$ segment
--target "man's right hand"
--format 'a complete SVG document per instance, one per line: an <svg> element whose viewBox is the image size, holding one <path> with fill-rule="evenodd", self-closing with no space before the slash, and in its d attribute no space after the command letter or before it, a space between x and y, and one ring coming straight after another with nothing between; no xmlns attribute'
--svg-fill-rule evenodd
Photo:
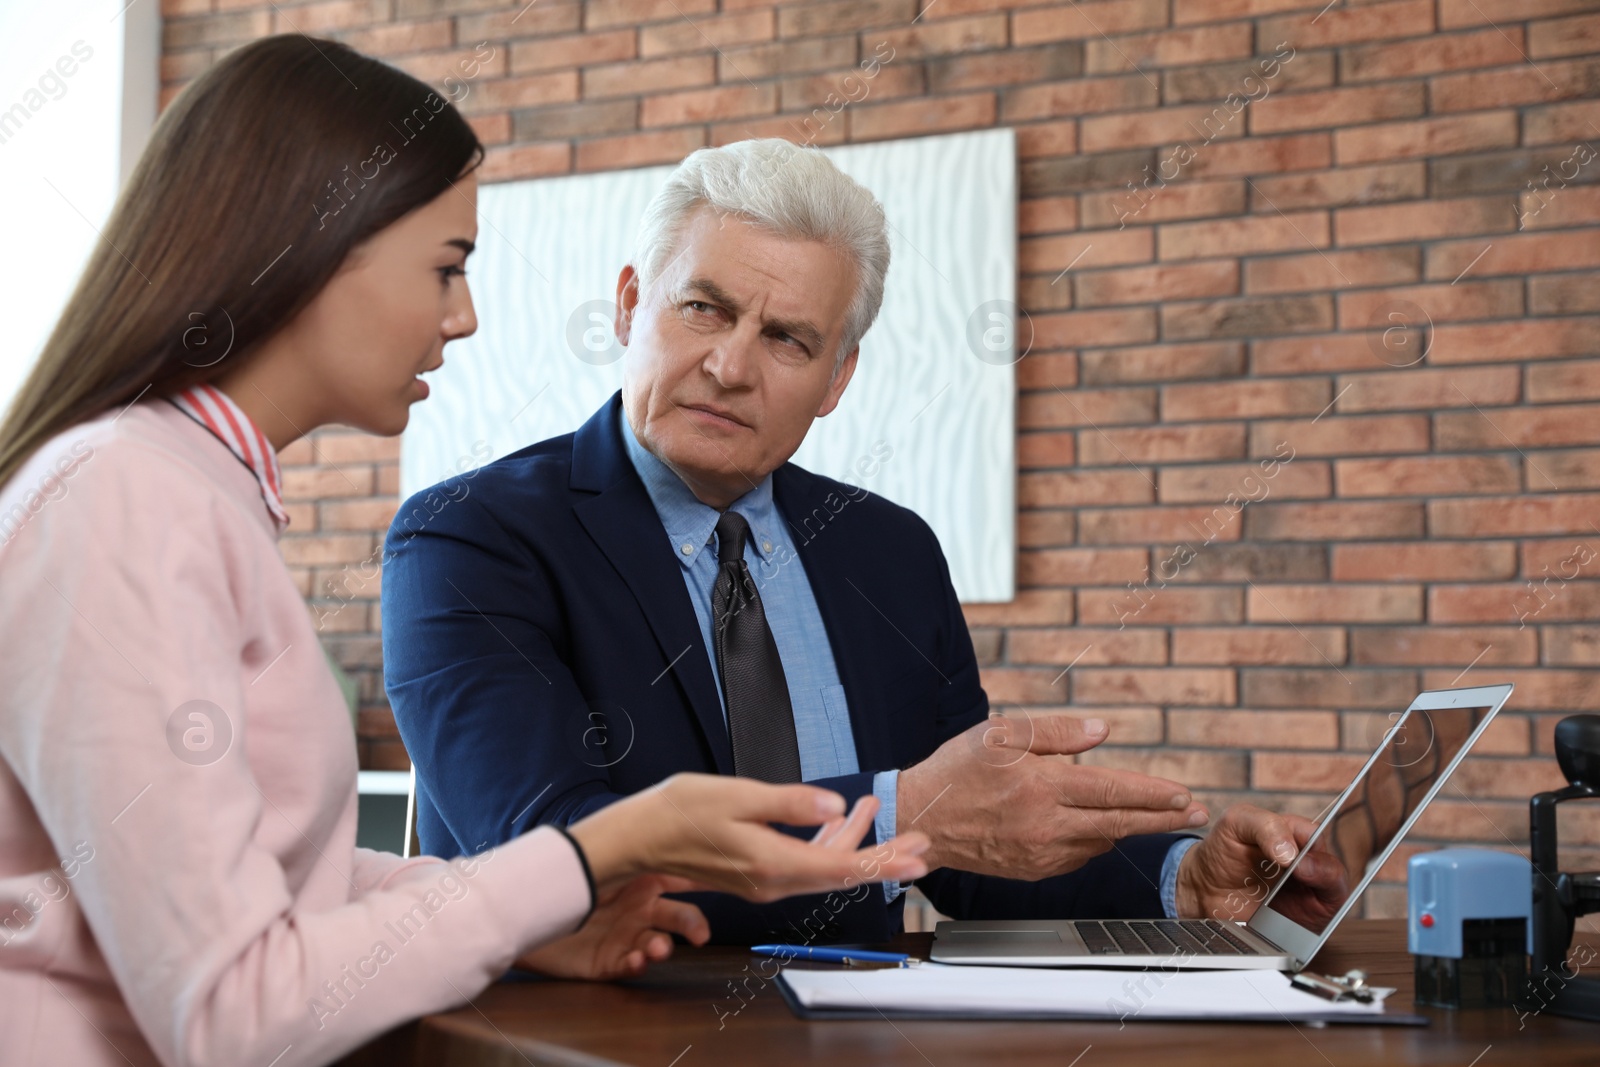
<svg viewBox="0 0 1600 1067"><path fill-rule="evenodd" d="M896 797L897 832L922 831L932 840L923 858L931 866L1033 881L1071 871L1130 835L1194 829L1207 823L1208 814L1181 784L1124 770L1076 764L1066 757L1091 749L1109 736L1105 722L1057 713L1016 713L993 716L943 744L926 760L899 773Z"/></svg>

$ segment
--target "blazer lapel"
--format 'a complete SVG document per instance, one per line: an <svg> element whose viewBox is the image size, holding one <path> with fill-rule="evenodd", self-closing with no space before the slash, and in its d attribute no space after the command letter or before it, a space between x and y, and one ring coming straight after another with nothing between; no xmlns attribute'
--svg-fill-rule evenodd
<svg viewBox="0 0 1600 1067"><path fill-rule="evenodd" d="M808 539L801 523L818 508L828 515L847 509L851 502L826 483L819 482L802 469L787 463L774 474L775 503L786 522L812 589L829 641L839 679L845 690L860 768L871 771L891 769L893 752L884 717L867 712L882 695L873 681L872 652L881 638L880 621L867 596L871 593L861 569L854 566L849 536L829 525ZM827 507L832 494L834 509Z"/></svg>
<svg viewBox="0 0 1600 1067"><path fill-rule="evenodd" d="M647 620L669 669L679 682L700 725L719 774L733 774L732 751L703 638L676 559L672 557L658 517L643 484L627 458L616 419L621 417L620 393L574 434L572 488L597 493L573 505L577 518L626 583Z"/></svg>

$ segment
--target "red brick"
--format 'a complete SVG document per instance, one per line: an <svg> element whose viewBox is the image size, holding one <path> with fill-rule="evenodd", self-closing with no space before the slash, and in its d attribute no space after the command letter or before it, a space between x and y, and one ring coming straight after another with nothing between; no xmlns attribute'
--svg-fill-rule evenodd
<svg viewBox="0 0 1600 1067"><path fill-rule="evenodd" d="M1525 798L1535 793L1563 787L1567 784L1558 767L1549 759L1469 759L1462 764L1453 777L1451 787L1474 797Z"/></svg>
<svg viewBox="0 0 1600 1067"><path fill-rule="evenodd" d="M1518 213L1519 228L1523 230L1542 230L1561 227L1587 226L1600 216L1600 187L1556 187L1549 189L1526 189L1519 194ZM1562 160L1558 165L1558 170L1568 165ZM1541 264L1535 269L1551 269Z"/></svg>
<svg viewBox="0 0 1600 1067"><path fill-rule="evenodd" d="M1252 27L1247 23L1233 23L1176 30L1167 30L1122 36L1115 39L1099 35L1086 39L1083 65L1088 73L1115 73L1173 66L1184 66L1250 56L1252 52Z"/></svg>
<svg viewBox="0 0 1600 1067"><path fill-rule="evenodd" d="M1122 630L1070 629L1019 629L1008 632L1006 643L1008 659L1011 663L1097 666L1127 664L1164 665L1166 658L1166 634L1157 630L1128 629Z"/></svg>
<svg viewBox="0 0 1600 1067"><path fill-rule="evenodd" d="M1527 484L1542 490L1548 488L1560 490L1577 489L1600 489L1600 449L1553 452L1549 451L1541 452L1536 469L1527 471Z"/></svg>
<svg viewBox="0 0 1600 1067"><path fill-rule="evenodd" d="M1076 461L1075 435L1070 432L1028 432L1017 435L1017 463L1020 470L1071 466Z"/></svg>
<svg viewBox="0 0 1600 1067"><path fill-rule="evenodd" d="M1467 234L1496 234L1510 232L1516 228L1516 215L1504 197L1484 197L1375 206L1342 208L1334 211L1334 235L1338 245L1388 244L1402 241L1457 236Z"/></svg>
<svg viewBox="0 0 1600 1067"><path fill-rule="evenodd" d="M1242 214L1245 203L1245 185L1240 180L1171 182L1152 191L1136 194L1127 191L1107 192L1085 192L1081 198L1083 224L1085 228L1106 227L1119 223L1144 225L1181 219L1202 218Z"/></svg>
<svg viewBox="0 0 1600 1067"><path fill-rule="evenodd" d="M1457 622L1514 622L1521 626L1530 626L1537 623L1588 622L1600 615L1600 582L1588 580L1581 572L1578 580L1562 584L1558 575L1502 585L1436 586L1430 590L1429 619Z"/></svg>
<svg viewBox="0 0 1600 1067"><path fill-rule="evenodd" d="M1356 83L1417 76L1457 70L1508 65L1524 61L1522 25L1508 25L1463 33L1435 34L1413 40L1369 45L1340 50L1340 78L1342 83Z"/></svg>
<svg viewBox="0 0 1600 1067"><path fill-rule="evenodd" d="M1524 312L1522 279L1498 279L1491 281L1462 281L1446 284L1397 287L1341 293L1337 295L1340 324L1347 328L1385 329L1387 324L1398 322L1393 316L1396 303L1403 302L1423 308L1428 320L1437 325L1457 321L1491 318L1510 318L1519 316ZM1405 356L1397 354L1397 362L1410 362Z"/></svg>
<svg viewBox="0 0 1600 1067"><path fill-rule="evenodd" d="M645 127L681 125L770 114L776 110L776 92L773 86L732 85L643 98L640 108L640 124Z"/></svg>
<svg viewBox="0 0 1600 1067"><path fill-rule="evenodd" d="M862 55L870 55L878 42L886 42L893 50L894 62L913 61L929 57L954 53L1005 48L1007 41L1007 18L1003 13L932 22L924 20L909 28L865 33L861 35Z"/></svg>
<svg viewBox="0 0 1600 1067"><path fill-rule="evenodd" d="M1327 334L1318 336L1262 339L1252 343L1252 372L1259 375L1272 375L1333 372L1354 369L1369 370L1374 364L1374 354L1367 334Z"/></svg>
<svg viewBox="0 0 1600 1067"><path fill-rule="evenodd" d="M590 0L585 5L585 28L596 29L658 21L680 20L688 16L710 12L716 8L715 0Z"/></svg>
<svg viewBox="0 0 1600 1067"><path fill-rule="evenodd" d="M1001 121L1008 123L1037 119L1069 117L1142 107L1155 107L1159 102L1159 91L1155 84L1136 75L1115 77L1087 78L1006 89L1001 110Z"/></svg>
<svg viewBox="0 0 1600 1067"><path fill-rule="evenodd" d="M1219 587L1181 587L1174 585L1159 589L1134 582L1134 589L1086 589L1078 594L1078 612L1085 625L1127 625L1134 628L1152 625L1218 625L1245 621L1245 598L1239 590Z"/></svg>
<svg viewBox="0 0 1600 1067"><path fill-rule="evenodd" d="M1241 669L1242 705L1255 707L1339 708L1378 708L1387 711L1406 708L1420 690L1416 671L1409 670L1364 668L1356 669L1323 665L1319 667L1280 668L1257 667ZM1345 776L1343 784L1348 784L1349 776Z"/></svg>
<svg viewBox="0 0 1600 1067"><path fill-rule="evenodd" d="M377 531L386 530L394 516L400 502L393 498L378 498L344 500L321 503L318 508L318 530L346 530Z"/></svg>
<svg viewBox="0 0 1600 1067"><path fill-rule="evenodd" d="M1544 664L1554 666L1600 667L1600 626L1546 626L1541 628L1541 638L1544 650Z"/></svg>
<svg viewBox="0 0 1600 1067"><path fill-rule="evenodd" d="M1298 49L1425 35L1434 31L1433 0L1395 0L1388 2L1305 11L1296 14L1261 20L1257 30L1261 42L1289 41Z"/></svg>
<svg viewBox="0 0 1600 1067"><path fill-rule="evenodd" d="M1341 165L1401 159L1423 158L1484 149L1516 146L1518 139L1518 115L1513 111L1495 111L1355 127L1334 132L1334 155Z"/></svg>
<svg viewBox="0 0 1600 1067"><path fill-rule="evenodd" d="M1065 702L1066 684L1062 673L1054 669L1040 669L997 666L981 670L979 680L993 704L1021 705L1058 704Z"/></svg>
<svg viewBox="0 0 1600 1067"><path fill-rule="evenodd" d="M1110 509L1082 509L1079 513L1079 538L1083 544L1143 544L1193 538L1204 540L1237 541L1240 535L1239 511L1218 501L1215 505L1198 507L1133 507Z"/></svg>
<svg viewBox="0 0 1600 1067"><path fill-rule="evenodd" d="M1070 353L1034 353L1017 365L1017 385L1020 390L1029 390L1059 387L1069 389L1078 385L1076 354Z"/></svg>
<svg viewBox="0 0 1600 1067"><path fill-rule="evenodd" d="M1080 120L1080 139L1083 152L1108 151L1131 146L1155 146L1192 138L1200 140L1239 138L1245 134L1245 122L1224 106L1201 105L1169 106L1153 110L1125 112L1111 115L1086 117Z"/></svg>
<svg viewBox="0 0 1600 1067"><path fill-rule="evenodd" d="M1516 492L1521 484L1520 462L1504 456L1475 457L1420 457L1367 460L1343 460L1338 463L1339 495L1349 497L1482 494Z"/></svg>
<svg viewBox="0 0 1600 1067"><path fill-rule="evenodd" d="M1333 251L1250 259L1245 266L1245 289L1253 293L1285 293L1400 283L1417 280L1420 274L1420 251L1415 248L1399 246L1356 251Z"/></svg>
<svg viewBox="0 0 1600 1067"><path fill-rule="evenodd" d="M1423 601L1421 586L1384 584L1329 586L1324 584L1292 586L1275 585L1267 586L1252 585L1247 594L1246 607L1249 622L1333 623L1421 622Z"/></svg>
<svg viewBox="0 0 1600 1067"><path fill-rule="evenodd" d="M1168 712L1168 740L1170 744L1246 749L1253 753L1273 749L1325 749L1335 747L1338 737L1338 716L1333 711L1289 711L1255 710L1225 711L1176 709Z"/></svg>
<svg viewBox="0 0 1600 1067"><path fill-rule="evenodd" d="M1012 44L1020 46L1067 39L1099 38L1103 35L1162 26L1167 23L1167 6L1164 0L1088 0L1065 7L1018 11L1012 18Z"/></svg>
<svg viewBox="0 0 1600 1067"><path fill-rule="evenodd" d="M448 48L454 42L452 22L447 18L423 21L369 26L338 34L339 41L365 54L375 56L387 56ZM304 25L302 14L309 8L298 8L294 20L302 32L324 32L308 28ZM294 32L284 25L277 32ZM282 12L277 16L282 22Z"/></svg>
<svg viewBox="0 0 1600 1067"><path fill-rule="evenodd" d="M456 40L464 43L489 42L578 31L582 20L582 5L575 3L544 3L533 6L480 14L456 14ZM440 13L440 6L425 0L416 4L418 14ZM501 5L481 1L473 5L479 9ZM407 4L402 2L399 13L404 14Z"/></svg>
<svg viewBox="0 0 1600 1067"><path fill-rule="evenodd" d="M690 52L714 51L729 46L771 40L775 32L774 12L758 9L695 19L685 18L679 21L641 27L639 31L639 55L648 58Z"/></svg>
<svg viewBox="0 0 1600 1067"><path fill-rule="evenodd" d="M1070 590L1052 589L1019 590L1014 600L1003 603L968 603L961 605L968 626L998 625L1015 626L1044 625L1068 625L1074 621L1073 594Z"/></svg>
<svg viewBox="0 0 1600 1067"><path fill-rule="evenodd" d="M720 49L718 56L718 80L724 82L749 82L772 77L840 69L855 64L858 56L857 38L852 34L777 42L744 47Z"/></svg>
<svg viewBox="0 0 1600 1067"><path fill-rule="evenodd" d="M1526 368L1528 393L1527 398L1530 403L1549 403L1561 400L1567 401L1600 399L1600 360L1581 360L1560 363L1531 365Z"/></svg>
<svg viewBox="0 0 1600 1067"><path fill-rule="evenodd" d="M1516 688L1514 699L1519 710L1553 710L1569 712L1576 708L1592 708L1600 704L1600 670L1523 670L1509 669L1495 672L1495 682L1511 682ZM1441 688L1449 684L1454 672L1440 671L1426 671L1422 680L1428 688ZM1552 770L1556 770L1551 761L1541 761Z"/></svg>
<svg viewBox="0 0 1600 1067"><path fill-rule="evenodd" d="M1444 451L1499 450L1509 447L1540 447L1600 444L1600 406L1576 404L1533 408L1497 409L1491 412L1443 412L1434 417L1437 447ZM1544 478L1531 483L1537 487L1549 486Z"/></svg>
<svg viewBox="0 0 1600 1067"><path fill-rule="evenodd" d="M946 131L987 127L995 124L996 104L993 93L981 93L848 108L850 140L876 140Z"/></svg>
<svg viewBox="0 0 1600 1067"><path fill-rule="evenodd" d="M1572 142L1590 137L1595 125L1600 125L1600 100L1587 100L1526 109L1523 112L1523 143L1527 145L1541 145Z"/></svg>
<svg viewBox="0 0 1600 1067"><path fill-rule="evenodd" d="M565 142L522 145L503 145L488 148L484 162L477 173L484 182L506 181L568 173L571 168L571 149Z"/></svg>
<svg viewBox="0 0 1600 1067"><path fill-rule="evenodd" d="M1015 127L1018 160L1024 160L1073 154L1078 148L1076 123L1069 121L1022 124Z"/></svg>
<svg viewBox="0 0 1600 1067"><path fill-rule="evenodd" d="M1148 553L1142 549L1057 548L1021 552L1018 557L1019 581L1027 587L1106 585L1121 586L1128 581L1141 582L1148 569Z"/></svg>
<svg viewBox="0 0 1600 1067"><path fill-rule="evenodd" d="M281 492L284 501L300 501L330 498L369 496L373 493L373 468L352 466L302 467L287 466L282 468Z"/></svg>
<svg viewBox="0 0 1600 1067"><path fill-rule="evenodd" d="M918 0L832 0L828 2L782 7L779 11L779 36L783 38L806 38L849 30L858 30L876 27L897 28L907 25L918 15Z"/></svg>
<svg viewBox="0 0 1600 1067"><path fill-rule="evenodd" d="M868 81L858 67L829 71L784 79L781 84L781 106L784 111L799 110L810 111L813 125L830 120L824 116L842 113L841 109L910 96L923 97L925 87L920 68L914 65L881 68L876 76ZM735 78L732 84L749 85L748 79Z"/></svg>
<svg viewBox="0 0 1600 1067"><path fill-rule="evenodd" d="M1126 462L1178 462L1243 458L1246 432L1241 423L1174 427L1154 426L1146 428L1081 432L1079 442L1079 461L1086 466L1113 465Z"/></svg>
<svg viewBox="0 0 1600 1067"><path fill-rule="evenodd" d="M1236 666L1344 663L1346 656L1345 630L1338 627L1303 627L1253 625L1245 627L1204 629L1185 627L1175 628L1172 634L1172 660L1174 664L1211 664Z"/></svg>
<svg viewBox="0 0 1600 1067"><path fill-rule="evenodd" d="M926 74L930 90L939 92L963 89L988 88L1013 84L1057 81L1081 76L1083 67L1083 47L1080 42L1067 41L1031 48L1000 48L990 51L949 56L926 62Z"/></svg>
<svg viewBox="0 0 1600 1067"><path fill-rule="evenodd" d="M1018 246L1019 270L1025 273L1046 271L1054 275L1069 268L1087 270L1127 264L1149 262L1154 255L1154 233L1147 229L1131 229L1122 232L1102 231L1023 239Z"/></svg>
<svg viewBox="0 0 1600 1067"><path fill-rule="evenodd" d="M1238 291L1238 265L1233 260L1209 260L1177 265L1163 265L1106 271L1075 272L1076 306L1085 307L1142 303L1153 303L1197 297L1232 295Z"/></svg>
<svg viewBox="0 0 1600 1067"><path fill-rule="evenodd" d="M1111 469L1023 474L1018 479L1018 501L1020 507L1072 507L1153 502L1154 491L1147 474L1139 469Z"/></svg>
<svg viewBox="0 0 1600 1067"><path fill-rule="evenodd" d="M715 76L713 58L707 55L693 55L672 58L586 67L582 72L582 92L585 99L636 95L711 84Z"/></svg>
<svg viewBox="0 0 1600 1067"><path fill-rule="evenodd" d="M302 459L298 453L295 460L290 460L287 450L280 457L283 462L311 462L335 464L392 461L399 459L399 438L344 431L325 430L314 432L311 438L311 455Z"/></svg>
<svg viewBox="0 0 1600 1067"><path fill-rule="evenodd" d="M1345 167L1335 170L1261 177L1252 182L1251 210L1258 212L1288 211L1314 207L1336 207L1422 198L1426 192L1427 178L1425 163L1413 162L1363 167Z"/></svg>
<svg viewBox="0 0 1600 1067"><path fill-rule="evenodd" d="M463 101L462 110L471 113L508 109L533 108L551 104L568 103L578 99L578 75L572 71L558 71L546 73L480 81Z"/></svg>
<svg viewBox="0 0 1600 1067"><path fill-rule="evenodd" d="M1511 542L1411 542L1332 545L1332 579L1337 582L1506 580L1516 575L1516 547Z"/></svg>
<svg viewBox="0 0 1600 1067"><path fill-rule="evenodd" d="M577 147L576 170L581 171L608 170L662 163L675 163L705 144L705 132L699 126L582 141Z"/></svg>
<svg viewBox="0 0 1600 1067"><path fill-rule="evenodd" d="M1059 196L1022 201L1018 206L1019 211L1018 228L1021 235L1032 236L1055 232L1077 230L1079 222L1078 198L1070 196Z"/></svg>
<svg viewBox="0 0 1600 1067"><path fill-rule="evenodd" d="M1535 494L1467 500L1436 500L1428 502L1428 524L1431 535L1445 537L1529 536L1591 533L1596 516L1600 514L1600 495L1591 492L1554 495Z"/></svg>
<svg viewBox="0 0 1600 1067"><path fill-rule="evenodd" d="M1350 540L1417 537L1423 536L1423 512L1421 503L1386 502L1268 503L1252 506L1246 518L1246 531L1253 540Z"/></svg>
<svg viewBox="0 0 1600 1067"><path fill-rule="evenodd" d="M1158 474L1159 497L1162 503L1216 503L1225 501L1229 494L1253 501L1268 499L1314 499L1330 497L1332 482L1328 463L1314 461L1285 464L1272 461L1257 463L1162 468Z"/></svg>
<svg viewBox="0 0 1600 1067"><path fill-rule="evenodd" d="M1512 625L1430 625L1426 627L1400 627L1359 627L1350 633L1350 663L1355 664L1375 664L1385 667L1462 667L1472 663L1484 668L1537 662L1539 654L1538 633L1531 627L1521 631Z"/></svg>
<svg viewBox="0 0 1600 1067"><path fill-rule="evenodd" d="M1257 752L1252 757L1251 787L1258 790L1319 790L1336 793L1344 789L1359 771L1365 760L1363 756L1321 753L1307 756L1273 752Z"/></svg>
<svg viewBox="0 0 1600 1067"><path fill-rule="evenodd" d="M774 137L809 146L830 146L844 143L847 133L845 121L833 121L819 127L814 121L807 123L808 116L791 115L769 118L743 119L711 125L709 144L719 146L741 140Z"/></svg>
<svg viewBox="0 0 1600 1067"><path fill-rule="evenodd" d="M1153 308L1142 307L1112 310L1096 310L1033 316L1035 347L1042 350L1075 346L1087 339L1104 346L1155 341L1157 334L1156 316Z"/></svg>
<svg viewBox="0 0 1600 1067"><path fill-rule="evenodd" d="M1226 382L1168 385L1162 393L1162 416L1165 421L1194 421L1239 418L1256 418L1297 414L1316 414L1328 404L1331 398L1331 390L1327 379L1299 379L1257 380L1252 379Z"/></svg>
<svg viewBox="0 0 1600 1067"><path fill-rule="evenodd" d="M1595 80L1600 69L1600 56L1572 60L1521 65L1495 71L1474 71L1433 76L1428 83L1429 110L1442 113L1524 105L1591 96L1595 90Z"/></svg>
<svg viewBox="0 0 1600 1067"><path fill-rule="evenodd" d="M503 144L509 141L512 135L512 127L510 115L503 112L498 114L469 116L468 121L481 142L487 146Z"/></svg>
<svg viewBox="0 0 1600 1067"><path fill-rule="evenodd" d="M1320 132L1272 137L1251 136L1243 139L1214 142L1197 151L1194 159L1186 169L1187 178L1238 176L1322 169L1332 166L1332 143L1330 133ZM1164 150L1160 153L1163 159L1171 158L1171 153Z"/></svg>
<svg viewBox="0 0 1600 1067"><path fill-rule="evenodd" d="M1017 543L1021 548L1061 546L1073 543L1076 538L1076 513L1071 510L1055 510L1051 511L1027 511L1017 514Z"/></svg>
<svg viewBox="0 0 1600 1067"><path fill-rule="evenodd" d="M636 52L636 34L631 30L614 31L511 42L510 47L510 69L513 74L588 66L595 64L634 59Z"/></svg>
<svg viewBox="0 0 1600 1067"><path fill-rule="evenodd" d="M1103 704L1135 704L1230 705L1236 701L1235 673L1230 669L1200 668L1142 668L1137 670L1078 667L1071 672L1073 701Z"/></svg>
<svg viewBox="0 0 1600 1067"><path fill-rule="evenodd" d="M1209 532L1204 528L1191 529L1184 547L1169 543L1156 545L1153 549L1154 580L1193 585L1256 582L1326 581L1327 577L1326 547L1318 544L1235 542L1205 542ZM1210 530L1220 530L1218 523L1212 522Z"/></svg>
<svg viewBox="0 0 1600 1067"><path fill-rule="evenodd" d="M1327 415L1318 420L1256 422L1250 426L1250 456L1269 456L1280 443L1288 442L1298 456L1339 456L1378 453L1424 452L1429 450L1429 425L1427 416L1414 415L1355 417L1344 418Z"/></svg>
<svg viewBox="0 0 1600 1067"><path fill-rule="evenodd" d="M281 556L289 566L310 566L336 564L356 564L371 559L375 562L380 554L375 545L375 539L371 533L339 534L286 534L278 543Z"/></svg>
<svg viewBox="0 0 1600 1067"><path fill-rule="evenodd" d="M1389 85L1332 89L1276 95L1259 101L1250 109L1249 126L1251 134L1268 134L1288 131L1340 127L1351 124L1417 116L1425 111L1423 87L1420 83L1396 83Z"/></svg>
<svg viewBox="0 0 1600 1067"><path fill-rule="evenodd" d="M1600 266L1600 239L1593 230L1563 233L1523 234L1501 237L1492 242L1458 241L1433 246L1428 252L1427 277L1437 279L1452 279L1470 269L1471 275L1515 274L1565 270ZM1482 252L1482 259L1474 260Z"/></svg>
<svg viewBox="0 0 1600 1067"><path fill-rule="evenodd" d="M1520 397L1520 373L1517 367L1487 367L1468 369L1399 369L1366 374L1340 375L1337 386L1338 410L1341 414L1381 410L1450 408L1515 404Z"/></svg>
<svg viewBox="0 0 1600 1067"><path fill-rule="evenodd" d="M1305 0L1173 0L1173 23L1179 25L1220 21L1264 15L1307 7Z"/></svg>
<svg viewBox="0 0 1600 1067"><path fill-rule="evenodd" d="M1244 346L1236 341L1206 344L1166 345L1142 348L1100 349L1081 352L1082 377L1085 384L1116 384L1138 382L1161 382L1193 378L1237 377L1245 373Z"/></svg>
<svg viewBox="0 0 1600 1067"><path fill-rule="evenodd" d="M1591 272L1549 277L1529 278L1529 312L1533 315L1558 315L1600 311L1600 273Z"/></svg>
<svg viewBox="0 0 1600 1067"><path fill-rule="evenodd" d="M1429 350L1429 359L1434 363L1496 362L1505 360L1508 353L1515 353L1518 359L1556 358L1594 353L1594 340L1600 330L1600 315L1547 320L1527 320L1506 323L1441 325L1434 332L1434 343Z"/></svg>
<svg viewBox="0 0 1600 1067"><path fill-rule="evenodd" d="M1439 13L1439 29L1447 29L1462 26L1481 26L1543 18L1584 10L1592 6L1592 0L1440 0Z"/></svg>
<svg viewBox="0 0 1600 1067"><path fill-rule="evenodd" d="M1159 259L1170 260L1231 255L1255 254L1326 247L1330 244L1328 212L1310 211L1291 214L1164 224L1159 227Z"/></svg>
<svg viewBox="0 0 1600 1067"><path fill-rule="evenodd" d="M1600 577L1600 537L1598 533L1595 537L1583 536L1523 541L1521 546L1522 574L1542 586L1547 581L1566 581L1575 579Z"/></svg>

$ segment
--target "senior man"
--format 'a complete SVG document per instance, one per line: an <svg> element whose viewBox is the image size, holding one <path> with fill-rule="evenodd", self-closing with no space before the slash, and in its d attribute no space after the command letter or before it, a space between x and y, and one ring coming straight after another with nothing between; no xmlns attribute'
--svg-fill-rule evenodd
<svg viewBox="0 0 1600 1067"><path fill-rule="evenodd" d="M645 212L635 256L617 278L615 333L625 348L622 389L574 433L541 442L484 467L465 485L435 487L453 503L439 512L408 502L390 529L382 603L386 683L399 729L416 766L418 827L423 850L443 857L486 848L543 823L564 824L682 770L808 782L877 800L876 840L913 828L929 834L931 873L918 884L940 910L965 919L1236 914L1262 869L1306 844L1309 822L1235 807L1204 842L1170 833L1204 826L1209 816L1181 784L1070 760L1107 738L1106 723L1060 715L991 719L967 629L934 533L910 510L788 463L816 419L832 413L856 369L860 343L880 305L890 252L881 205L820 153L772 139L696 151L673 174ZM903 898L893 886L760 906L725 897L698 897L716 940L882 940L898 930ZM1339 871L1316 854L1300 865L1296 890L1319 908L1338 893Z"/></svg>

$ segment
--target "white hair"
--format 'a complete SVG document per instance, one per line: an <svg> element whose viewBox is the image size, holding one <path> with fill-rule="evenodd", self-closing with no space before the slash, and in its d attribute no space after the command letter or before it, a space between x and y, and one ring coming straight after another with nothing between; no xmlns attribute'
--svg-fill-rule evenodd
<svg viewBox="0 0 1600 1067"><path fill-rule="evenodd" d="M738 141L721 147L697 149L683 161L648 205L641 221L634 259L642 293L660 275L673 255L685 219L701 206L744 218L782 237L820 241L847 253L857 265L856 290L846 317L836 368L863 337L879 312L890 255L885 212L871 192L838 169L823 153L779 138Z"/></svg>

